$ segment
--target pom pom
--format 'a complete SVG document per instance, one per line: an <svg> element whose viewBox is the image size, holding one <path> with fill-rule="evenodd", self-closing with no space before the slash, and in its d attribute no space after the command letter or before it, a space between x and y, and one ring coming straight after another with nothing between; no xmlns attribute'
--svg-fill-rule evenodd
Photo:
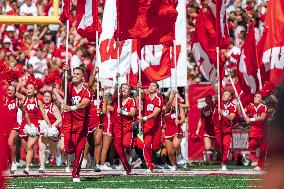
<svg viewBox="0 0 284 189"><path fill-rule="evenodd" d="M274 90L275 86L271 81L266 81L264 85L262 86L264 87L260 90L260 94L261 94L263 98L265 98L272 94L273 90Z"/></svg>
<svg viewBox="0 0 284 189"><path fill-rule="evenodd" d="M57 70L55 70L51 72L45 77L44 83L47 85L51 85L55 83L56 82L61 79L60 72Z"/></svg>
<svg viewBox="0 0 284 189"><path fill-rule="evenodd" d="M36 90L40 90L44 85L41 79L35 79L35 78L30 76L27 81L26 84L26 86L30 84L34 85Z"/></svg>
<svg viewBox="0 0 284 189"><path fill-rule="evenodd" d="M57 139L59 136L59 132L57 128L55 127L50 127L52 128L48 128L48 134L47 134L50 139Z"/></svg>
<svg viewBox="0 0 284 189"><path fill-rule="evenodd" d="M37 128L36 128L34 124L31 123L31 125L26 125L28 124L25 125L23 130L25 134L31 137L35 137L38 136L39 133Z"/></svg>

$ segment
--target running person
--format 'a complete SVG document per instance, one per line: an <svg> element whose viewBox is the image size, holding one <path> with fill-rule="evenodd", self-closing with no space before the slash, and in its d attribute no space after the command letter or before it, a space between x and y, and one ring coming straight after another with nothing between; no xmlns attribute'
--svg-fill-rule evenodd
<svg viewBox="0 0 284 189"><path fill-rule="evenodd" d="M130 96L130 86L127 84L121 84L121 93L122 99L120 103L120 109L115 101L114 102L113 122L114 126L113 130L114 140L114 146L118 155L127 174L131 172L131 168L127 160L125 153L125 151L130 152L133 146L133 132L132 125L133 119L136 113L136 105L135 100L131 97Z"/></svg>
<svg viewBox="0 0 284 189"><path fill-rule="evenodd" d="M88 113L91 95L87 87L83 86L83 81L84 69L81 67L77 67L73 69L73 78L71 83L68 83L67 91L67 104L63 107L64 115L62 125L62 129L64 136L64 147L67 154L71 154L75 153L75 157L72 174L73 182L80 182L80 175L81 165L83 158L84 148L86 140L88 133ZM59 94L57 90L55 90L56 95L58 100L59 98L62 103L62 99Z"/></svg>
<svg viewBox="0 0 284 189"><path fill-rule="evenodd" d="M167 150L168 156L172 165L171 171L176 171L177 169L177 160L175 154L179 154L176 152L178 152L180 147L181 141L184 135L181 126L184 123L185 119L185 114L184 110L181 106L180 103L175 101L174 98L176 94L172 93L174 95L171 95L169 100L166 105L165 110L165 142ZM176 111L176 105L178 110L178 112L176 112Z"/></svg>
<svg viewBox="0 0 284 189"><path fill-rule="evenodd" d="M148 91L144 96L142 101L143 105L143 114L142 112L143 118L142 116L138 117L140 122L143 122L143 130L144 146L143 150L144 154L144 158L147 164L148 168L147 172L153 172L153 163L152 154L153 152L157 152L160 148L161 140L162 129L161 122L161 112L163 104L163 100L161 95L162 94L158 93L159 85L155 82L151 82L149 86Z"/></svg>
<svg viewBox="0 0 284 189"><path fill-rule="evenodd" d="M45 173L45 165L44 167L45 161L45 154L46 146L49 145L51 153L54 157L56 154L56 146L59 140L61 135L59 126L60 127L62 122L62 118L61 113L59 109L52 101L52 93L49 91L45 91L43 95L43 107L47 116L48 117L51 124L51 128L57 130L58 134L58 136L50 138L46 136L44 136L43 132L39 137L39 142L38 140L39 146L39 153L40 167L38 171L40 173Z"/></svg>
<svg viewBox="0 0 284 189"><path fill-rule="evenodd" d="M247 113L247 117L245 117L245 121L250 124L249 144L249 148L247 148L251 151L255 151L258 148L260 148L260 152L257 167L256 165L255 170L260 171L263 167L264 161L267 148L267 143L265 139L265 130L267 114L267 107L262 102L262 96L260 93L256 93L254 97L254 99L253 103L248 105L246 108Z"/></svg>
<svg viewBox="0 0 284 189"><path fill-rule="evenodd" d="M215 109L213 115L214 130L217 144L221 151L222 155L221 164L222 170L227 170L226 164L227 164L230 147L231 142L232 138L232 131L233 121L236 115L236 106L231 103L232 95L233 95L232 91L228 90L224 90L221 103L220 109L219 111L217 106ZM219 117L220 115L221 119L220 121Z"/></svg>
<svg viewBox="0 0 284 189"><path fill-rule="evenodd" d="M7 123L9 123L10 124L12 129L9 133L8 140L8 144L10 149L11 159L11 166L10 171L12 175L16 170L17 172L16 152L16 139L19 134L20 126L17 120L17 113L19 108L22 112L22 114L26 120L26 121L30 126L30 121L27 113L23 107L23 105L18 99L16 95L16 87L10 84L7 88L7 95L6 93L4 108L7 108L9 117L6 118L8 118Z"/></svg>

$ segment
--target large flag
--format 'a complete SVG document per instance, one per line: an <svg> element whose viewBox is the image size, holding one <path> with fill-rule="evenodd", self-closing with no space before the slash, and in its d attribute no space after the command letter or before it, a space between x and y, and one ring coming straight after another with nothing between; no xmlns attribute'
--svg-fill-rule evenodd
<svg viewBox="0 0 284 189"><path fill-rule="evenodd" d="M261 71L262 83L269 80L276 84L279 82L283 74L284 64L284 34L283 36L284 30L284 0L269 0L268 5L267 12L265 20L265 30L263 35L258 45L258 54L259 64Z"/></svg>
<svg viewBox="0 0 284 189"><path fill-rule="evenodd" d="M245 94L255 94L259 89L259 81L257 76L258 70L257 60L256 51L256 42L255 38L254 21L252 21L252 23L247 33L241 53L240 59L238 63L238 81L242 90Z"/></svg>
<svg viewBox="0 0 284 189"><path fill-rule="evenodd" d="M141 39L141 45L166 44L172 44L174 37L175 22L177 17L177 12L173 0L130 0L117 0L117 8L118 12L117 19L118 17L117 26L117 33L118 37L122 40L129 39Z"/></svg>
<svg viewBox="0 0 284 189"><path fill-rule="evenodd" d="M126 82L126 75L130 70L130 65L132 61L132 64L137 64L137 61L135 59L131 59L131 55L133 51L132 48L132 40L121 41L119 44L119 50L115 40L114 36L116 25L116 0L106 0L104 8L102 23L102 32L99 39L99 47L98 60L99 76L101 81L115 78L117 72L119 72L121 76L120 78L120 82ZM118 60L118 49L119 51L119 63Z"/></svg>
<svg viewBox="0 0 284 189"><path fill-rule="evenodd" d="M96 31L99 31L100 27L100 24L98 18L98 0L78 0L77 3L77 10L76 14L77 26L77 31L80 36L87 39L92 42L96 41Z"/></svg>
<svg viewBox="0 0 284 189"><path fill-rule="evenodd" d="M68 19L69 21L70 19L71 3L71 1L69 0L63 0L63 6L62 10L63 9L59 19L62 23L66 23Z"/></svg>
<svg viewBox="0 0 284 189"><path fill-rule="evenodd" d="M219 45L220 49L228 47L229 42L229 38L226 20L226 9L225 4L223 0L208 0L208 9L202 9L197 19L195 31L192 37L193 42L192 51L196 62L201 73L207 80L212 82L216 81L216 77L217 69L216 71L217 64L217 60L216 47ZM222 68L224 61L224 57L220 55L220 64L221 76L223 73Z"/></svg>
<svg viewBox="0 0 284 189"><path fill-rule="evenodd" d="M174 51L174 47L168 46L164 44L158 45L147 45L141 48L141 58L140 63L142 71L141 76L142 82L145 87L152 81L159 81L159 85L162 87L168 87L175 86L175 76ZM179 0L176 9L178 13L177 20L175 24L176 52L176 60L178 76L177 77L177 86L183 87L187 85L187 65L186 32L186 0ZM130 81L131 85L135 86L138 80L138 64L131 64ZM135 51L132 55L133 59L138 59L137 53Z"/></svg>

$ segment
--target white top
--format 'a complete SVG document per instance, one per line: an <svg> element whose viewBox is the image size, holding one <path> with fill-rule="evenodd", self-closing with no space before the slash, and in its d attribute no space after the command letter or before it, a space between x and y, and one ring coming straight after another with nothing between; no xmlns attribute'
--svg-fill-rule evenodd
<svg viewBox="0 0 284 189"><path fill-rule="evenodd" d="M73 77L73 69L80 66L82 63L81 58L80 60L79 56L75 55L74 54L71 58L70 62L71 74Z"/></svg>
<svg viewBox="0 0 284 189"><path fill-rule="evenodd" d="M26 14L32 14L32 16L38 16L38 11L36 6L35 3L31 3L33 4L29 7L25 4L27 3L25 3L21 5L20 8L20 15L23 16Z"/></svg>
<svg viewBox="0 0 284 189"><path fill-rule="evenodd" d="M31 64L33 66L34 70L34 74L35 78L42 78L45 71L46 70L48 69L46 61L46 59L40 59L36 56L34 56L29 59L28 64Z"/></svg>

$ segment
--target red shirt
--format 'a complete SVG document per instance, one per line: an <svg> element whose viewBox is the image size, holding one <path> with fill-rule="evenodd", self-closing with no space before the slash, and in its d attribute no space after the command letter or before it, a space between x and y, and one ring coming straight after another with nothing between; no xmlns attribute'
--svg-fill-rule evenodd
<svg viewBox="0 0 284 189"><path fill-rule="evenodd" d="M247 116L250 118L254 118L258 117L263 113L267 113L267 106L263 104L261 104L257 107L254 106L254 104L249 104L246 108L247 112ZM254 121L256 122L252 122L251 125L259 127L264 127L266 122L264 121Z"/></svg>
<svg viewBox="0 0 284 189"><path fill-rule="evenodd" d="M153 113L153 112L155 108L159 108L162 109L163 104L163 100L161 95L158 93L155 94L153 98L151 97L150 93L147 92L143 100L143 116L147 116ZM151 128L152 127L160 125L161 121L161 111L157 116L156 118L152 119L150 119L144 122L144 126Z"/></svg>
<svg viewBox="0 0 284 189"><path fill-rule="evenodd" d="M234 105L230 102L228 106L227 106L223 103L221 103L221 105L220 109L224 112L228 114L228 115L232 113L236 113L236 106ZM222 117L221 121L223 130L230 129L231 129L231 128L233 124L233 122L232 121L228 119L223 116ZM215 128L218 127L216 128L221 128L220 122L219 120L218 107L216 107L214 111L213 118L213 122L215 126Z"/></svg>
<svg viewBox="0 0 284 189"><path fill-rule="evenodd" d="M78 104L85 98L90 100L91 96L91 94L87 87L86 88L83 84L82 89L78 91L75 86L71 83L68 83L68 93L67 104L70 106L76 105ZM86 120L89 112L89 107L87 107L83 109L79 109L75 111L68 112L66 115L67 120L72 118L72 120L81 121L83 121L82 122ZM70 119L69 121L71 121Z"/></svg>
<svg viewBox="0 0 284 189"><path fill-rule="evenodd" d="M54 104L52 103L48 105L45 105L43 106L46 114L49 119L50 123L52 124L56 121L56 117L55 117L53 112L52 109Z"/></svg>
<svg viewBox="0 0 284 189"><path fill-rule="evenodd" d="M18 99L16 98L10 99L12 98L7 97L6 96L5 101L4 107L8 110L9 116L7 117L8 119L7 121L12 124L13 124L17 123L17 119L18 105Z"/></svg>
<svg viewBox="0 0 284 189"><path fill-rule="evenodd" d="M204 124L205 128L209 128L210 127L214 128L212 121L212 119L214 111L213 106L207 106L203 108L202 108L201 112L201 116L204 120Z"/></svg>
<svg viewBox="0 0 284 189"><path fill-rule="evenodd" d="M132 129L132 123L134 118L129 116L119 115L118 116L117 109L118 108L117 103L115 104L114 104L113 121L118 124L122 126L124 131L131 131ZM122 98L121 101L121 107L120 105L121 110L125 110L123 111L129 112L131 108L136 108L136 104L134 99L132 97L128 97L124 100L124 102ZM116 128L116 123L115 126Z"/></svg>
<svg viewBox="0 0 284 189"><path fill-rule="evenodd" d="M54 51L54 55L53 53L54 56L59 58L63 60L65 60L66 56L65 58L66 52L66 47L64 45L60 45L58 49L57 47ZM73 52L71 49L68 49L68 60L70 60L70 59L74 53Z"/></svg>
<svg viewBox="0 0 284 189"><path fill-rule="evenodd" d="M175 122L176 116L177 118L176 112L176 108L173 106L172 106L169 112L165 114L165 123L166 127L170 127L174 126L174 127L176 126ZM179 116L178 116L179 118L181 117Z"/></svg>
<svg viewBox="0 0 284 189"><path fill-rule="evenodd" d="M92 126L97 126L99 125L101 121L100 120L100 115L98 115L97 110L97 108L102 109L102 99L101 101L100 97L98 101L97 98L94 94L91 98L90 105L90 118L89 125Z"/></svg>
<svg viewBox="0 0 284 189"><path fill-rule="evenodd" d="M36 122L36 124L39 118L39 111L40 111L38 107L38 100L36 97L32 102L27 96L24 103L24 107L28 114L31 121L32 122ZM23 120L24 122L24 118L23 116Z"/></svg>

